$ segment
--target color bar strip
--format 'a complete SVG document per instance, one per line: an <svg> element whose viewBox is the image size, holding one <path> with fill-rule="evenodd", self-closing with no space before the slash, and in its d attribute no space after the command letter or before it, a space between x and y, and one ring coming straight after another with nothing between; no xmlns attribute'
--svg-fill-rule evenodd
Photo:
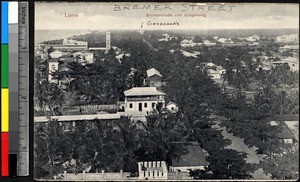
<svg viewBox="0 0 300 182"><path fill-rule="evenodd" d="M1 132L8 132L9 130L9 121L8 123L9 119L9 89L7 88L2 88L1 91Z"/></svg>
<svg viewBox="0 0 300 182"><path fill-rule="evenodd" d="M1 11L2 9L1 14L2 14L1 19L1 43L4 44L8 44L8 2L2 2Z"/></svg>
<svg viewBox="0 0 300 182"><path fill-rule="evenodd" d="M8 44L2 44L1 47L1 88L8 88L8 84L9 80L8 78L9 72L9 51Z"/></svg>
<svg viewBox="0 0 300 182"><path fill-rule="evenodd" d="M1 57L1 176L9 176L9 121L9 83L8 85L9 79L9 50L8 46L9 36L8 19L9 3L7 2L1 2Z"/></svg>
<svg viewBox="0 0 300 182"><path fill-rule="evenodd" d="M8 132L2 132L1 135L1 163L2 161L1 170L2 168L1 172L1 176L9 176L9 163L8 159L9 153L8 155L9 147L9 137Z"/></svg>

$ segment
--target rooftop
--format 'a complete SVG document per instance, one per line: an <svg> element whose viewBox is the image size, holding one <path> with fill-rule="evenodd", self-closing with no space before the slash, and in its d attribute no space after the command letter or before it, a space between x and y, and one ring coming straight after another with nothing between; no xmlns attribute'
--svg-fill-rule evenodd
<svg viewBox="0 0 300 182"><path fill-rule="evenodd" d="M148 69L146 72L148 77L150 77L154 75L159 75L157 76L164 77L160 74L161 73L154 68L150 68L152 69Z"/></svg>
<svg viewBox="0 0 300 182"><path fill-rule="evenodd" d="M159 95L165 95L165 93L161 92L156 89L156 87L134 87L128 90L124 91L124 95L127 96L142 96Z"/></svg>
<svg viewBox="0 0 300 182"><path fill-rule="evenodd" d="M171 162L173 163L172 166L174 167L191 166L205 166L208 164L206 160L206 154L204 150L200 147L198 143L192 143L186 145L186 150L187 148L188 152L189 153L182 155L180 159L176 159Z"/></svg>
<svg viewBox="0 0 300 182"><path fill-rule="evenodd" d="M283 139L294 139L295 138L293 134L288 128L286 125L283 125L282 130L281 130L279 134L278 132L278 138Z"/></svg>

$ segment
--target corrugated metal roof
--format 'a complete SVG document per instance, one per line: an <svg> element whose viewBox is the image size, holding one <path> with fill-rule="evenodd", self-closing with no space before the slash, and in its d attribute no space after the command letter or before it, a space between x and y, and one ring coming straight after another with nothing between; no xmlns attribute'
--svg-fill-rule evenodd
<svg viewBox="0 0 300 182"><path fill-rule="evenodd" d="M209 163L206 160L206 154L204 150L200 147L198 143L192 143L185 146L188 151L188 153L180 157L180 159L176 159L172 161L172 166L175 167L192 166L205 166Z"/></svg>
<svg viewBox="0 0 300 182"><path fill-rule="evenodd" d="M293 134L288 128L286 125L283 125L282 130L281 130L279 134L278 132L278 138L283 139L294 139L295 138Z"/></svg>
<svg viewBox="0 0 300 182"><path fill-rule="evenodd" d="M127 96L145 96L150 95L148 96L153 95L166 95L166 94L157 90L156 87L134 87L128 90L124 91L124 95Z"/></svg>
<svg viewBox="0 0 300 182"><path fill-rule="evenodd" d="M152 68L146 71L148 77L150 77L154 75L159 75L157 76L163 77L160 73L160 72L155 69L156 68Z"/></svg>

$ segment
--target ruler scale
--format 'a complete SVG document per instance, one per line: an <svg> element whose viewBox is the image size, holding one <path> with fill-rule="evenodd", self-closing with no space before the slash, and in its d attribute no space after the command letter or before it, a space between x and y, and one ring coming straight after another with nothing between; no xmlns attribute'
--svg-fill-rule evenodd
<svg viewBox="0 0 300 182"><path fill-rule="evenodd" d="M19 134L19 139L18 172L18 176L29 176L29 101L29 43L29 36L28 31L29 27L28 16L28 2L19 2L19 23L18 21L19 27L19 39L18 37L19 44L19 48L18 81L18 92L19 96L18 100L19 102L18 106L19 126L18 130Z"/></svg>

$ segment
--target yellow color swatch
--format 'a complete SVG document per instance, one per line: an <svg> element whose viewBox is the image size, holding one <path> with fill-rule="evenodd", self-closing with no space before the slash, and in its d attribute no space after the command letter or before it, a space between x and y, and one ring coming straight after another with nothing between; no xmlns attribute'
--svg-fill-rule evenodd
<svg viewBox="0 0 300 182"><path fill-rule="evenodd" d="M9 89L7 88L2 88L1 91L1 132L8 132L9 130Z"/></svg>

